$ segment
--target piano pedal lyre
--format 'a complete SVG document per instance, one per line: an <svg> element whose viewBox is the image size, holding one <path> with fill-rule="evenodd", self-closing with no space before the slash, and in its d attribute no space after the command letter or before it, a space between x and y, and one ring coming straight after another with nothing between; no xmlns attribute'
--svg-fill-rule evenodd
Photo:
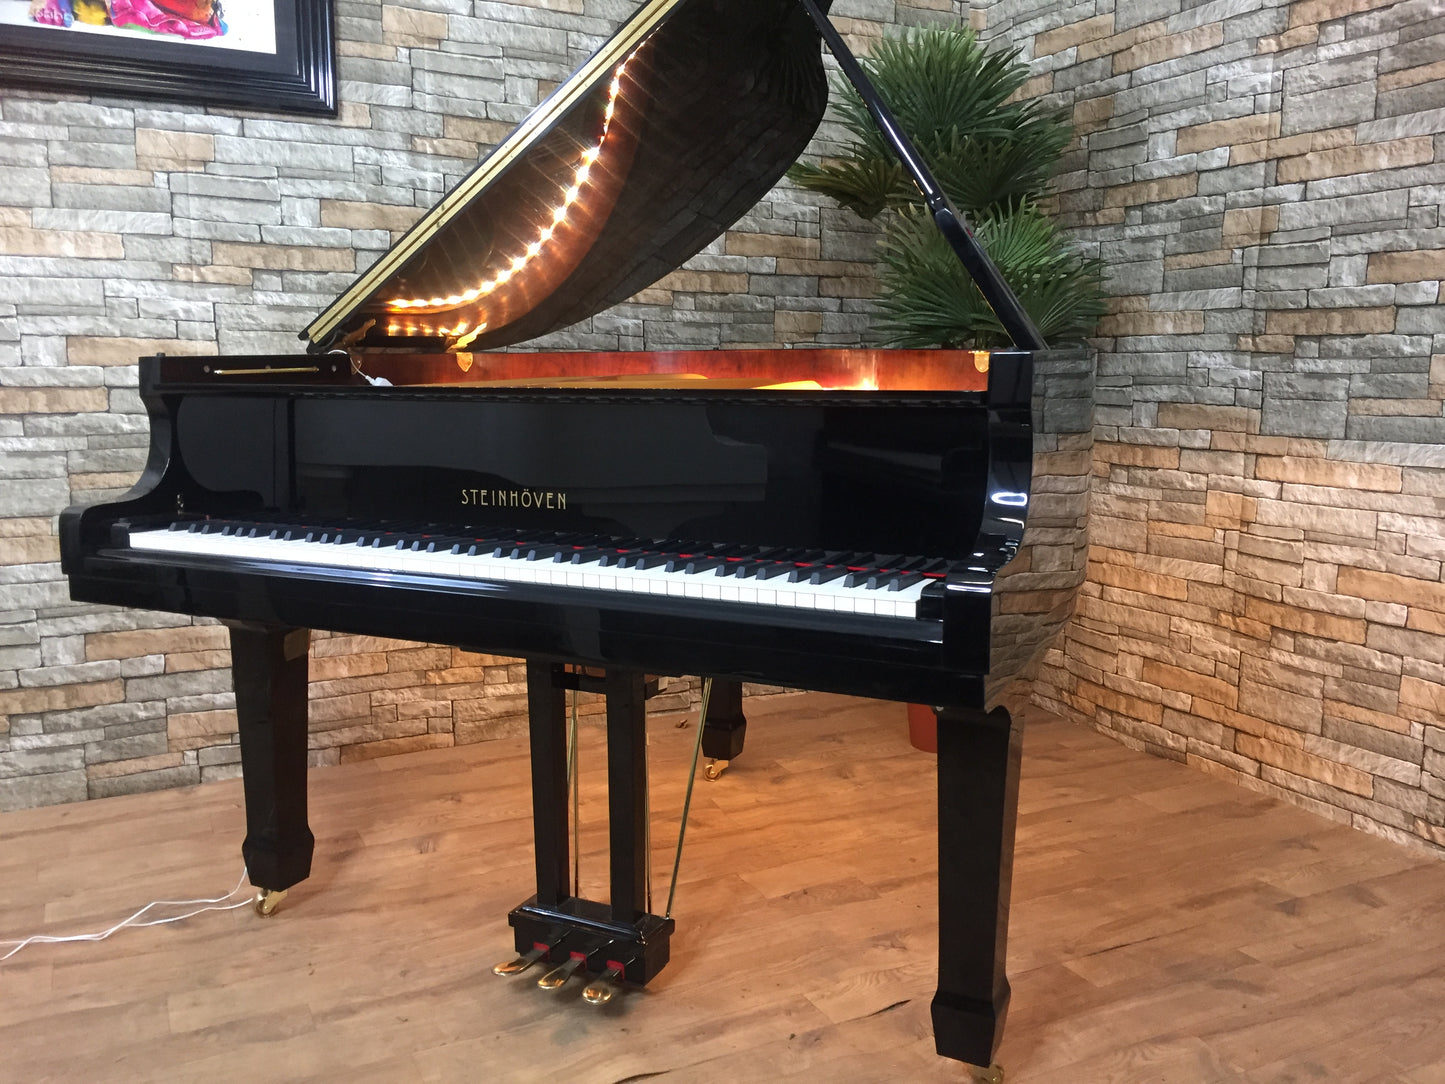
<svg viewBox="0 0 1445 1084"><path fill-rule="evenodd" d="M258 887L253 903L254 908L257 914L263 917L271 917L288 894L288 890L270 890Z"/></svg>
<svg viewBox="0 0 1445 1084"><path fill-rule="evenodd" d="M538 987L545 990L554 991L561 989L574 974L585 965L587 957L585 953L573 951L568 960L545 974L537 983Z"/></svg>
<svg viewBox="0 0 1445 1084"><path fill-rule="evenodd" d="M505 977L510 977L525 972L547 955L551 947L539 942L534 944L532 949L514 959L496 964L493 969L494 974Z"/></svg>
<svg viewBox="0 0 1445 1084"><path fill-rule="evenodd" d="M726 759L713 758L708 761L704 769L704 777L709 781L716 781L726 769L731 762Z"/></svg>
<svg viewBox="0 0 1445 1084"><path fill-rule="evenodd" d="M621 962L608 959L606 968L602 973L588 983L583 992L583 1000L590 1004L600 1006L608 1004L617 993L625 968Z"/></svg>

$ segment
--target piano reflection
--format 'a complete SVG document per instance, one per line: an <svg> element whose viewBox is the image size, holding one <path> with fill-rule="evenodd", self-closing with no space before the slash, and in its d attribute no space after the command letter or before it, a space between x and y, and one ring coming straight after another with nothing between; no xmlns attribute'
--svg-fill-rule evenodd
<svg viewBox="0 0 1445 1084"><path fill-rule="evenodd" d="M302 333L309 349L293 356L141 359L140 385L153 443L139 484L118 502L69 509L61 518L63 564L75 599L220 619L229 626L247 816L243 853L264 912L309 872L313 846L306 810L307 651L310 628L403 638L526 659L536 851L536 892L510 914L518 956L504 973L545 961L551 986L584 974L590 1001L648 981L667 963L674 919L650 912L646 889L645 675L701 675L711 680L703 749L719 765L741 753L746 728L739 687L749 681L934 705L938 719L940 971L932 1015L940 1054L987 1065L999 1038L1010 989L1003 971L1020 735L997 695L1039 653L1067 614L1081 563L1028 567L1023 526L1040 485L1033 450L1064 451L1088 433L1087 398L1072 362L1051 355L812 0L647 0L610 40ZM807 146L828 98L820 38L839 58L919 182L921 194L1018 344L991 352L850 349L651 352L498 352L604 311L681 265L757 202ZM611 897L604 905L572 893L565 696L570 688L606 693ZM1051 554L1082 546L1081 485L1050 486L1045 529ZM1044 405L1034 374L1057 374Z"/></svg>

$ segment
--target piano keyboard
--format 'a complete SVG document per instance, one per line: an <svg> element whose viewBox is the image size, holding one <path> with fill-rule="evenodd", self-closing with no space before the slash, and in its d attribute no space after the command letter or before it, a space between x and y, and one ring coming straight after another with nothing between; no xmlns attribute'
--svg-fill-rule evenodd
<svg viewBox="0 0 1445 1084"><path fill-rule="evenodd" d="M558 534L527 540L355 528L323 528L230 521L179 521L166 528L130 531L130 548L150 552L446 577L457 579L543 585L588 591L646 594L754 605L915 619L927 608L926 588L942 586L946 562L918 557L893 557L773 548L731 547L710 554L643 540L594 545L580 536Z"/></svg>

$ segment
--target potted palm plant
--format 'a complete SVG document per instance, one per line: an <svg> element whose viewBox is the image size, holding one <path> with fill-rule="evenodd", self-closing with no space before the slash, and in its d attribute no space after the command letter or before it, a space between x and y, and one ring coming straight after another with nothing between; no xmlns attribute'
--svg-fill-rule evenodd
<svg viewBox="0 0 1445 1084"><path fill-rule="evenodd" d="M1101 263L1078 250L1044 213L1048 189L1074 132L1063 111L1016 96L1030 74L1016 51L986 49L969 28L924 28L883 39L862 66L952 202L960 210L1043 336L1054 344L1082 340L1105 310ZM852 138L843 157L792 166L788 176L801 187L826 195L863 218L880 220L876 333L883 343L904 347L988 348L1010 344L1005 330L921 203L917 187L897 160L850 83L836 79L835 113ZM936 752L936 719L931 707L909 704L910 741L919 749Z"/></svg>
<svg viewBox="0 0 1445 1084"><path fill-rule="evenodd" d="M956 207L968 218L981 242L1045 338L1053 342L1083 339L1104 311L1100 263L1079 251L1043 211L1048 189L1074 132L1065 114L1038 101L1015 98L1030 73L1016 50L987 49L970 28L916 28L882 40L861 64ZM788 176L801 187L824 194L865 219L880 220L878 317L874 329L882 341L895 346L984 348L1008 344L1002 327L920 203L917 188L892 153L851 84L835 79L834 113L852 137L845 156L793 165Z"/></svg>

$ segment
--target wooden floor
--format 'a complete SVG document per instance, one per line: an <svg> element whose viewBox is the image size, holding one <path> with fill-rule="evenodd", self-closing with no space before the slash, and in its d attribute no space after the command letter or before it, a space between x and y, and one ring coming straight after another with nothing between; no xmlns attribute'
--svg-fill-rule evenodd
<svg viewBox="0 0 1445 1084"><path fill-rule="evenodd" d="M505 912L531 892L529 801L524 743L511 740L318 770L311 777L316 869L269 921L244 909L118 935L102 943L31 946L0 967L0 1079L17 1082L236 1081L454 1082L789 1081L929 1082L966 1080L962 1067L933 1056L928 1021L934 958L933 776L929 757L909 749L899 706L806 694L753 707L747 754L718 782L698 785L677 903L672 962L651 987L603 1010L489 972L511 950ZM999 1061L1015 1084L1445 1082L1445 865L1045 717L1031 720L1025 748L1010 954L1014 1003ZM0 815L0 938L98 930L153 899L219 895L236 882L242 821L238 782ZM663 903L692 732L660 719L652 727L658 908ZM585 738L587 851L600 841L600 745L594 729ZM606 861L588 852L582 878L598 892Z"/></svg>

